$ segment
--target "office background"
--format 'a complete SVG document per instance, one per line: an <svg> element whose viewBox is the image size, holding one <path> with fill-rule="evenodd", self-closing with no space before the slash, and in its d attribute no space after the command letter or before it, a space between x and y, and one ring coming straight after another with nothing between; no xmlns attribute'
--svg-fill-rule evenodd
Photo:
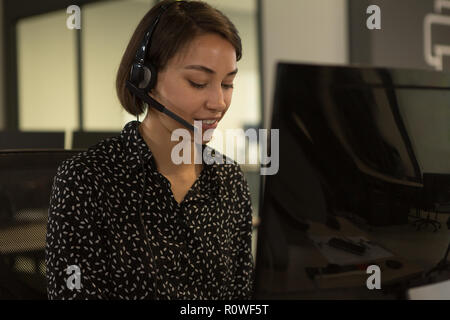
<svg viewBox="0 0 450 320"><path fill-rule="evenodd" d="M62 130L69 133L75 130L119 130L126 121L134 118L121 110L114 89L115 74L127 40L145 11L153 4L155 0L128 0L78 1L82 9L82 32L67 29L65 23L68 15L64 9L74 1L42 1L33 5L25 0L18 1L0 0L0 41L2 47L0 57L0 129L41 130ZM207 0L213 5L224 11L237 26L242 36L244 53L230 110L218 129L252 127L262 125L268 128L270 120L276 62L280 60L287 61L338 64L359 64L392 67L434 69L424 59L424 19L427 14L436 13L435 6L442 0L422 0L418 1L398 0L393 1L341 0L282 0L278 1L262 0L225 1ZM378 4L381 10L381 30L368 30L365 23L368 16L365 9L371 4ZM448 26L437 25L432 27L433 43L448 43ZM449 70L448 58L444 57L443 70ZM71 134L66 134L66 147L71 145ZM449 14L448 7L443 7L441 14Z"/></svg>
<svg viewBox="0 0 450 320"><path fill-rule="evenodd" d="M71 149L74 131L120 131L125 123L136 118L123 111L119 104L114 87L115 76L121 57L132 32L146 11L154 4L155 0L132 0L78 1L81 8L81 31L66 28L67 7L78 2L47 0L32 5L27 0L17 1L2 0L0 4L2 33L0 96L0 129L28 131L65 131L65 149ZM335 1L290 1L278 2L262 0L227 1L207 0L222 11L236 24L242 38L244 55L238 65L239 73L236 80L232 104L226 116L219 125L218 129L258 128L263 126L263 116L270 107L272 81L276 61L281 58L295 58L299 61L348 63L347 18L347 2L343 0ZM243 166L250 186L255 217L258 212L260 181L257 165ZM290 41L293 29L302 41L296 42ZM223 150L222 146L212 141L211 145L219 150ZM293 20L285 24L279 24L280 19ZM325 26L320 26L320 21L327 22ZM311 34L311 23L316 31Z"/></svg>
<svg viewBox="0 0 450 320"><path fill-rule="evenodd" d="M125 123L136 118L125 113L120 107L114 88L115 75L123 52L130 36L142 16L156 1L150 0L59 1L49 0L33 2L25 0L0 0L0 130L47 131L65 131L65 148L71 148L72 131L120 131ZM427 14L437 14L436 5L440 0L248 0L206 0L227 14L236 25L242 37L244 54L239 66L231 108L218 129L265 127L270 125L276 63L282 61L343 65L354 64L435 70L426 61L424 55L424 20ZM427 158L426 146L436 139L450 146L450 132L444 131L416 142L418 161L424 171L443 171L450 174L450 162L437 162ZM81 6L82 31L70 30L66 27L67 14L65 9L73 3ZM366 26L366 8L374 3L381 8L381 30L369 30ZM244 167L249 177L255 212L258 212L259 182L254 167ZM450 44L448 26L433 26L433 43ZM443 109L439 117L425 122L431 125L436 121L450 121L450 109ZM420 119L427 116L426 108L417 108L410 118ZM450 8L443 7L439 14L450 16ZM450 70L448 58L444 57L443 70ZM450 148L442 151L444 161L450 156Z"/></svg>

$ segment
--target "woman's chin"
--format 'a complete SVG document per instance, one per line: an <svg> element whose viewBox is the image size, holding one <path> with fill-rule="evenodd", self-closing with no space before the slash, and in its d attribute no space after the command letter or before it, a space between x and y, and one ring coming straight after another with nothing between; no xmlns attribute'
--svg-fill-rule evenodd
<svg viewBox="0 0 450 320"><path fill-rule="evenodd" d="M203 145L207 144L213 140L211 139L202 139L202 140L201 144ZM193 139L190 141L197 143L198 145L198 142Z"/></svg>
<svg viewBox="0 0 450 320"><path fill-rule="evenodd" d="M206 144L212 141L214 139L210 138L212 139L206 139L204 138L201 140L201 144ZM191 138L190 142L191 140L191 142L199 144L200 139L199 141L198 139Z"/></svg>

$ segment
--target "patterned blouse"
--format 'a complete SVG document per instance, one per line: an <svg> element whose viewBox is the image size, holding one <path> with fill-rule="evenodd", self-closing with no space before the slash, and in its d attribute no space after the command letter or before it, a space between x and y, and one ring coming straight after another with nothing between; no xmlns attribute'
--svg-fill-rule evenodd
<svg viewBox="0 0 450 320"><path fill-rule="evenodd" d="M53 299L248 299L252 297L253 271L253 260L251 250L252 209L248 185L238 164L207 146L202 147L226 160L221 163L204 164L201 173L180 204L172 194L170 181L158 172L153 155L138 130L139 121L130 121L124 128L119 136L107 139L67 160L60 165L54 179L50 201L46 248L46 270L48 297Z"/></svg>

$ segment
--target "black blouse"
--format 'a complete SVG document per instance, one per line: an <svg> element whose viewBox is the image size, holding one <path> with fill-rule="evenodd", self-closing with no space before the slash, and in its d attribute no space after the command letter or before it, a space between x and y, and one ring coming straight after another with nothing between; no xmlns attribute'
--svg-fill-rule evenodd
<svg viewBox="0 0 450 320"><path fill-rule="evenodd" d="M174 199L168 179L158 172L151 152L138 130L139 121L132 121L125 126L120 136L104 140L91 148L63 162L59 167L54 180L50 203L47 231L46 258L48 297L53 299L250 299L253 279L253 261L251 251L252 208L248 186L239 165L207 146L208 151L219 155L224 159L223 164L205 163L199 176L180 204ZM80 289L70 287L68 283L76 284L72 269L66 270L70 266L76 266L80 272ZM141 215L138 207L142 204Z"/></svg>

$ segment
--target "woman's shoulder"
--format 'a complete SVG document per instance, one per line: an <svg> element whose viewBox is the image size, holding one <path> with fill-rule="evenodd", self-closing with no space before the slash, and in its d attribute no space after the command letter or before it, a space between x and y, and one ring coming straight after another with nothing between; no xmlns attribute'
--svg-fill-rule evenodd
<svg viewBox="0 0 450 320"><path fill-rule="evenodd" d="M78 153L63 161L58 168L58 173L68 173L70 172L85 173L89 175L96 175L111 171L113 171L115 167L120 166L123 161L124 154L120 136L107 138L90 147L86 150Z"/></svg>
<svg viewBox="0 0 450 320"><path fill-rule="evenodd" d="M75 168L82 168L85 170L89 170L97 176L102 177L111 176L115 174L119 171L123 171L129 167L132 168L136 167L137 160L135 155L139 147L139 144L137 140L137 125L140 123L136 121L129 121L118 135L104 139L100 141L86 150L79 153L66 160L62 165L63 166Z"/></svg>

